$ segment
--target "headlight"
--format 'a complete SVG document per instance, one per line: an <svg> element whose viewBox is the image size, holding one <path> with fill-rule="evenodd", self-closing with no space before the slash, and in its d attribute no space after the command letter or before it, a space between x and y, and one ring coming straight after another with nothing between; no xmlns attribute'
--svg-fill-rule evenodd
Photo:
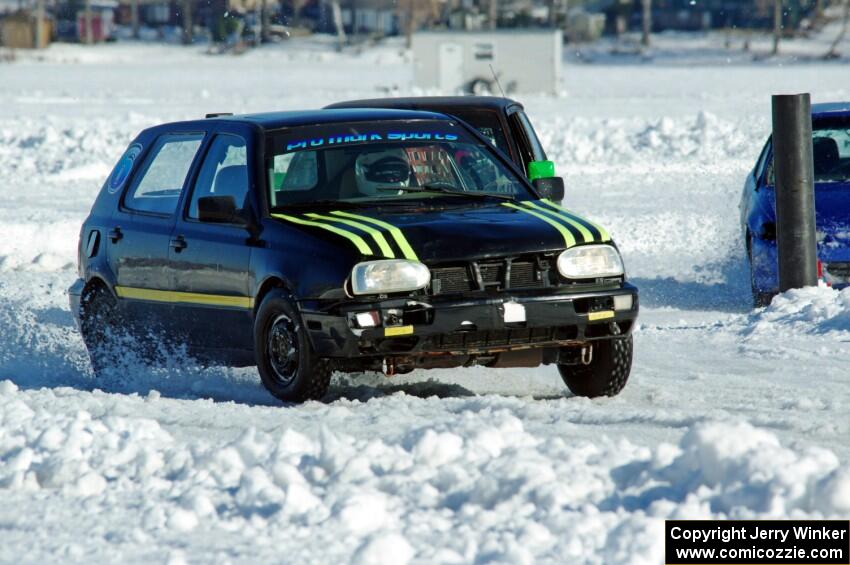
<svg viewBox="0 0 850 565"><path fill-rule="evenodd" d="M352 290L355 295L374 294L385 294L418 290L427 286L430 281L430 270L423 264L418 262L398 259L400 260L382 260L359 263L353 268L351 278Z"/></svg>
<svg viewBox="0 0 850 565"><path fill-rule="evenodd" d="M571 279L588 279L620 276L624 274L624 269L621 257L617 250L609 245L587 245L566 250L558 257L557 264L559 272L565 277Z"/></svg>

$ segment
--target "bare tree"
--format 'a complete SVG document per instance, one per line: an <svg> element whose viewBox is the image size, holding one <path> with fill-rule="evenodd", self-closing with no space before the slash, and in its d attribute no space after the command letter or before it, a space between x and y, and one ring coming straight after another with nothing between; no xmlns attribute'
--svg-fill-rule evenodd
<svg viewBox="0 0 850 565"><path fill-rule="evenodd" d="M35 37L35 43L34 47L38 49L44 45L45 41L44 33L45 13L44 0L37 0L36 5Z"/></svg>
<svg viewBox="0 0 850 565"><path fill-rule="evenodd" d="M193 32L192 9L192 0L183 0L181 4L182 8L182 43L188 45L193 42Z"/></svg>
<svg viewBox="0 0 850 565"><path fill-rule="evenodd" d="M850 0L843 0L843 19L841 31L831 45L829 51L826 53L825 58L838 58L840 55L838 51L838 47L844 39L850 26Z"/></svg>
<svg viewBox="0 0 850 565"><path fill-rule="evenodd" d="M92 26L93 26L93 15L91 3L91 0L85 0L84 11L84 15L85 33L84 38L86 44L90 45L94 43L94 38Z"/></svg>
<svg viewBox="0 0 850 565"><path fill-rule="evenodd" d="M334 0L331 2L331 6L333 21L337 32L338 40L338 47L341 51L347 41L347 38L345 33L340 4L338 0Z"/></svg>
<svg viewBox="0 0 850 565"><path fill-rule="evenodd" d="M825 0L816 0L815 9L815 20L816 24L822 22L824 18L825 6L824 7Z"/></svg>
<svg viewBox="0 0 850 565"><path fill-rule="evenodd" d="M139 0L131 0L130 6L131 16L131 22L132 36L134 39L138 39L140 35L139 30L140 25L139 20Z"/></svg>
<svg viewBox="0 0 850 565"><path fill-rule="evenodd" d="M268 43L270 40L270 10L268 4L268 0L259 0L258 7L259 12L258 17L260 25L260 43Z"/></svg>
<svg viewBox="0 0 850 565"><path fill-rule="evenodd" d="M412 46L412 38L416 24L416 12L414 6L414 0L406 0L404 23L405 29L406 46L409 50Z"/></svg>
<svg viewBox="0 0 850 565"><path fill-rule="evenodd" d="M652 16L652 0L642 0L642 37L641 42L644 47L649 47L651 42Z"/></svg>
<svg viewBox="0 0 850 565"><path fill-rule="evenodd" d="M782 32L782 0L774 0L774 20L773 43L773 49L772 54L776 56L779 52L779 49Z"/></svg>

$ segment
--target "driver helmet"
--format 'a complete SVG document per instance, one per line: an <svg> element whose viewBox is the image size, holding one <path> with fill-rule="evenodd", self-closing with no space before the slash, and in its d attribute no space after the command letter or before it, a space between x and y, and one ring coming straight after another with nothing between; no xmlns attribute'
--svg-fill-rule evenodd
<svg viewBox="0 0 850 565"><path fill-rule="evenodd" d="M358 191L364 195L370 196L385 193L384 189L396 187L400 188L409 186L412 175L412 170L406 150L399 148L395 148L363 153L357 157L355 164L355 174Z"/></svg>

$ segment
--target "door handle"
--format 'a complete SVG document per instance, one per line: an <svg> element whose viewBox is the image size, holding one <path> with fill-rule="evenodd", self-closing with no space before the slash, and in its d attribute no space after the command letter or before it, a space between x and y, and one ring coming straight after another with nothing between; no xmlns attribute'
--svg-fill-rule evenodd
<svg viewBox="0 0 850 565"><path fill-rule="evenodd" d="M115 227L108 232L107 236L113 243L117 243L121 239L123 238L123 234L120 227Z"/></svg>
<svg viewBox="0 0 850 565"><path fill-rule="evenodd" d="M170 240L170 247L174 249L178 253L187 247L188 245L184 237L182 236L178 236Z"/></svg>

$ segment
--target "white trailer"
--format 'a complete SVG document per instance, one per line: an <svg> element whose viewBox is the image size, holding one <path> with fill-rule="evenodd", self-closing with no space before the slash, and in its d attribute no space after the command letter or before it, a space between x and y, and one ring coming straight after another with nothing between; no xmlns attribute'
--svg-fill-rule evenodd
<svg viewBox="0 0 850 565"><path fill-rule="evenodd" d="M468 92L480 94L487 90L492 93L498 93L498 88L494 83L490 65L495 71L500 83L507 93L557 93L561 71L563 38L561 30L499 30L487 31L422 32L414 34L412 45L414 60L414 80L417 87L424 89L438 89L444 93Z"/></svg>

